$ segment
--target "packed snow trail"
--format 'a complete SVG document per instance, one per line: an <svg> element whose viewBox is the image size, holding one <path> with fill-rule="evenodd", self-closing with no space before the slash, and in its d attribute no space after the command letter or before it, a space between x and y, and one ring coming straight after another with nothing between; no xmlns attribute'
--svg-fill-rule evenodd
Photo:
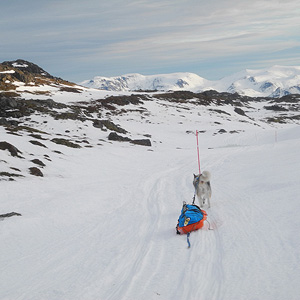
<svg viewBox="0 0 300 300"><path fill-rule="evenodd" d="M211 170L213 195L210 208L207 212L213 231L204 228L191 234L191 248L187 249L186 236L176 235L175 228L183 201L191 202L194 193L192 185L193 173L197 171L196 152L193 148L179 149L162 148L152 151L139 147L107 145L100 149L84 149L62 159L59 165L61 177L16 181L13 186L18 192L17 197L11 190L12 182L2 182L3 191L7 196L2 206L3 211L13 210L22 213L22 217L0 221L2 246L0 260L2 268L0 283L0 298L6 300L74 299L103 300L161 299L166 300L212 300L297 299L300 293L299 248L298 230L299 226L299 169L297 164L300 139L291 139L274 144L264 144L256 146L227 147L202 150L202 170Z"/></svg>
<svg viewBox="0 0 300 300"><path fill-rule="evenodd" d="M150 177L143 185L142 192L147 203L148 217L149 215L147 227L152 236L146 236L141 239L141 243L147 246L147 253L138 253L142 256L138 259L142 261L137 271L132 276L132 280L124 297L126 299L145 297L148 299L155 299L159 294L162 298L171 299L190 299L195 295L203 294L205 291L203 285L199 284L199 277L205 278L205 287L210 288L207 283L214 282L214 293L217 293L218 282L216 285L216 280L212 280L215 275L214 269L220 268L215 264L218 260L218 253L214 251L205 252L206 247L210 247L210 249L216 249L216 233L206 231L200 232L196 232L191 235L192 247L191 252L187 251L186 237L175 235L175 228L182 205L182 201L192 202L193 190L191 183L193 177L192 172L186 172L191 169L191 165L185 159L174 164L174 167L162 172L158 172ZM194 288L184 288L191 285Z"/></svg>
<svg viewBox="0 0 300 300"><path fill-rule="evenodd" d="M111 299L138 299L142 297L155 300L158 295L165 299L221 299L220 294L223 279L222 250L218 228L220 222L210 213L212 209L207 209L208 215L213 231L209 231L207 222L203 229L192 233L190 238L192 245L191 250L187 250L186 236L179 236L175 234L175 229L183 201L191 203L194 191L192 186L193 172L197 168L190 159L193 155L193 151L184 151L173 161L169 161L170 166L167 170L163 168L153 169L156 173L138 183L142 191L137 193L147 202L144 222L148 220L146 227L152 236L145 235L139 242L147 248L147 252L139 252L138 260L139 266L135 268L131 275L131 282L128 286L126 291L118 294L114 292ZM217 169L229 155L226 151L223 156L207 154L205 164L208 169ZM230 151L230 156L233 152L240 153L241 147Z"/></svg>

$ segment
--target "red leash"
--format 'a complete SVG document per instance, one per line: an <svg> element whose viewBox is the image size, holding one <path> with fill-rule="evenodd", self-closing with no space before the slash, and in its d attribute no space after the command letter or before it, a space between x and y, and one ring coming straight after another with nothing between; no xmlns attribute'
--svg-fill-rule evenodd
<svg viewBox="0 0 300 300"><path fill-rule="evenodd" d="M198 134L198 130L196 130L196 134L197 146L198 162L199 172L199 176L201 174L200 165L200 160L199 149Z"/></svg>

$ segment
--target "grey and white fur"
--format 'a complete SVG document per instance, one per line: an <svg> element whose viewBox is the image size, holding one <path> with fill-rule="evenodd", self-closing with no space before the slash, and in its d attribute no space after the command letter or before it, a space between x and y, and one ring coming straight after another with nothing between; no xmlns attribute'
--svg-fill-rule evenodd
<svg viewBox="0 0 300 300"><path fill-rule="evenodd" d="M194 176L193 184L195 189L195 194L197 197L201 208L202 208L206 205L209 209L210 205L210 200L212 193L211 185L210 183L211 175L209 171L203 171L202 174L194 175Z"/></svg>

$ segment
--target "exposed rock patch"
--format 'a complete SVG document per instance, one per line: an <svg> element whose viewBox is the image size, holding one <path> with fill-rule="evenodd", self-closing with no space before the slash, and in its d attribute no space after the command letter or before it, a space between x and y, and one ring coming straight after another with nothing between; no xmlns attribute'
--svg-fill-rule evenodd
<svg viewBox="0 0 300 300"><path fill-rule="evenodd" d="M37 159L34 159L30 161L33 162L33 163L38 165L42 167L46 166L41 160Z"/></svg>
<svg viewBox="0 0 300 300"><path fill-rule="evenodd" d="M15 216L22 216L20 213L12 212L11 213L1 214L0 213L0 217L1 219L10 217Z"/></svg>
<svg viewBox="0 0 300 300"><path fill-rule="evenodd" d="M6 179L6 177L11 181L15 180L14 179L14 178L19 177L24 177L23 175L14 173L4 172L0 172L0 177L5 177Z"/></svg>
<svg viewBox="0 0 300 300"><path fill-rule="evenodd" d="M263 107L267 110L280 111L287 111L289 110L283 107L284 106L277 105L273 105L271 106L265 106Z"/></svg>
<svg viewBox="0 0 300 300"><path fill-rule="evenodd" d="M246 116L245 112L243 112L245 111L240 108L237 107L233 110L238 114L244 116Z"/></svg>
<svg viewBox="0 0 300 300"><path fill-rule="evenodd" d="M131 140L130 138L121 136L119 135L115 132L111 132L108 137L108 140L117 141L119 141L124 142L122 141L130 142Z"/></svg>
<svg viewBox="0 0 300 300"><path fill-rule="evenodd" d="M152 146L151 141L148 139L138 139L134 140L129 141L133 144L145 146Z"/></svg>
<svg viewBox="0 0 300 300"><path fill-rule="evenodd" d="M73 148L81 148L81 146L72 142L69 140L62 138L54 138L52 139L51 140L51 141L57 144L62 145Z"/></svg>
<svg viewBox="0 0 300 300"><path fill-rule="evenodd" d="M22 152L16 148L16 147L9 143L4 141L0 142L0 150L8 150L12 156L21 157L19 154L19 153L22 154Z"/></svg>
<svg viewBox="0 0 300 300"><path fill-rule="evenodd" d="M30 140L29 142L34 145L42 147L47 148L44 144L38 141L34 140Z"/></svg>
<svg viewBox="0 0 300 300"><path fill-rule="evenodd" d="M125 137L121 136L114 132L111 132L108 137L109 140L116 141L125 142L129 142L133 144L145 146L151 146L151 142L150 139L134 139L134 140L127 137Z"/></svg>
<svg viewBox="0 0 300 300"><path fill-rule="evenodd" d="M128 133L127 132L127 131L119 126L108 120L94 120L93 122L93 126L102 130L108 130L106 129L113 131L124 134Z"/></svg>
<svg viewBox="0 0 300 300"><path fill-rule="evenodd" d="M31 175L38 176L38 177L42 177L44 176L42 172L39 168L35 167L30 167L29 170Z"/></svg>

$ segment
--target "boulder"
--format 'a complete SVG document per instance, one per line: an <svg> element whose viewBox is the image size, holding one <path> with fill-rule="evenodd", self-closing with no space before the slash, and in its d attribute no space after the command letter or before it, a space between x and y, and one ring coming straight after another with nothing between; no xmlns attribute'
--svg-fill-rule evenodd
<svg viewBox="0 0 300 300"><path fill-rule="evenodd" d="M30 161L42 167L46 166L41 160L37 159L34 159Z"/></svg>
<svg viewBox="0 0 300 300"><path fill-rule="evenodd" d="M36 176L42 177L44 176L40 169L36 167L31 167L30 169L29 167L30 174Z"/></svg>
<svg viewBox="0 0 300 300"><path fill-rule="evenodd" d="M132 145L133 144L145 146L152 146L151 141L148 139L139 139L135 140L131 140Z"/></svg>
<svg viewBox="0 0 300 300"><path fill-rule="evenodd" d="M125 141L130 142L131 140L130 138L121 136L119 135L115 132L111 132L108 137L108 140L119 141Z"/></svg>
<svg viewBox="0 0 300 300"><path fill-rule="evenodd" d="M81 146L70 141L66 139L62 138L53 138L51 141L57 144L62 145L73 148L81 148Z"/></svg>
<svg viewBox="0 0 300 300"><path fill-rule="evenodd" d="M0 142L0 150L8 150L12 156L20 157L19 154L19 153L23 153L21 151L16 148L16 147L9 143L5 141L1 141L3 142Z"/></svg>

